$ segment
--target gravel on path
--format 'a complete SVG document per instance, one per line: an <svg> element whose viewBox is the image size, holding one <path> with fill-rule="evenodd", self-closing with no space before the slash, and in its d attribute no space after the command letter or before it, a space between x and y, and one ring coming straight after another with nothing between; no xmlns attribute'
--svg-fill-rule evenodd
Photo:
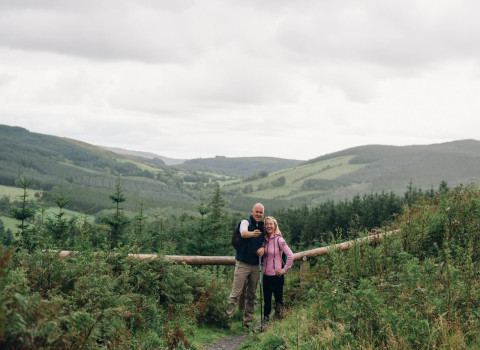
<svg viewBox="0 0 480 350"><path fill-rule="evenodd" d="M236 350L243 342L247 340L248 336L249 335L245 334L243 335L237 335L224 338L214 343L207 346L206 350Z"/></svg>

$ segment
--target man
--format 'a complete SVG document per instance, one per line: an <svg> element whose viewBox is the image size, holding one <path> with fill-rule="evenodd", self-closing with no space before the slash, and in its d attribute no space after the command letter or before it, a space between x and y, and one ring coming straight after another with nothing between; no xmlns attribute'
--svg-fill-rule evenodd
<svg viewBox="0 0 480 350"><path fill-rule="evenodd" d="M242 220L240 227L241 238L238 245L237 252L235 257L236 261L234 275L232 290L229 299L229 304L227 310L227 316L232 317L234 313L245 283L247 284L245 309L243 316L243 326L248 328L253 319L254 311L254 303L257 285L259 278L259 257L263 256L264 250L263 246L264 240L264 228L262 220L264 216L264 207L261 203L257 203L252 208L250 218Z"/></svg>

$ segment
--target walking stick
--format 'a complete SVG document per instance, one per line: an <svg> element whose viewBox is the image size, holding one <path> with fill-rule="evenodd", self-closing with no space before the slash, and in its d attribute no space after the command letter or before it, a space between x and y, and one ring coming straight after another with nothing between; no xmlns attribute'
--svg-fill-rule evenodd
<svg viewBox="0 0 480 350"><path fill-rule="evenodd" d="M262 279L263 275L262 270L262 264L261 257L259 257L259 271L260 275L259 279L260 283L260 302L261 314L260 327L260 331L264 330L263 329L263 296Z"/></svg>

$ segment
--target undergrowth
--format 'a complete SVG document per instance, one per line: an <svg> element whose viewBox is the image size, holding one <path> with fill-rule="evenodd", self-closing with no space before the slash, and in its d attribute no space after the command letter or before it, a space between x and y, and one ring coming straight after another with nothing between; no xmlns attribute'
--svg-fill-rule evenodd
<svg viewBox="0 0 480 350"><path fill-rule="evenodd" d="M56 253L37 250L31 253L10 250L0 247L0 348L5 349L164 349L190 348L190 340L199 326L221 327L228 322L225 312L227 296L225 289L218 287L225 285L225 276L207 268L195 268L185 265L177 265L160 259L143 261L128 258L120 252L78 253L66 259L59 259Z"/></svg>

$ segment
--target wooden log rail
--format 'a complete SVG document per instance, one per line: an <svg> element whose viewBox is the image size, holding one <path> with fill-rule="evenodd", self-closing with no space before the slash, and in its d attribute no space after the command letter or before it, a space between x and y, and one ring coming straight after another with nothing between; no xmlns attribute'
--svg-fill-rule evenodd
<svg viewBox="0 0 480 350"><path fill-rule="evenodd" d="M330 251L342 251L350 249L351 247L355 245L381 241L384 237L395 234L400 230L391 231L374 234L370 233L368 236L350 241L300 252L294 253L294 261L301 261L300 276L301 281L307 270L307 260L314 257L325 255ZM235 256L192 256L166 255L162 257L166 260L173 261L179 263L185 263L189 265L235 265ZM128 254L129 257L143 260L146 259L154 259L158 258L158 254ZM72 251L60 251L59 256L64 259L74 252Z"/></svg>

